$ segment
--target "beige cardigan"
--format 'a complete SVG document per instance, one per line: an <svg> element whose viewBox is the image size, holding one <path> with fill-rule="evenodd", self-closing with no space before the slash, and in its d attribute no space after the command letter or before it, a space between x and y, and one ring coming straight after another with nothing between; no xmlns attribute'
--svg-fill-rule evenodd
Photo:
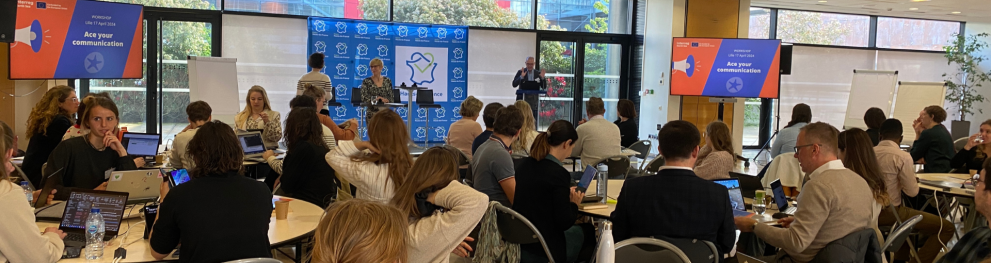
<svg viewBox="0 0 991 263"><path fill-rule="evenodd" d="M732 153L725 151L714 151L710 146L706 145L701 150L698 158L695 164L694 171L698 177L707 180L726 179L731 178L729 174L734 168L736 160Z"/></svg>
<svg viewBox="0 0 991 263"><path fill-rule="evenodd" d="M455 248L463 241L479 222L487 209L488 201L488 196L477 191L456 181L452 181L448 186L438 191L435 197L435 205L446 208L445 212L436 212L428 217L421 218L409 225L408 262L414 263L425 262L449 262L450 255Z"/></svg>
<svg viewBox="0 0 991 263"><path fill-rule="evenodd" d="M268 110L263 111L269 116L269 121L263 125L247 125L251 114L248 110L238 113L235 117L235 128L240 130L259 129L263 129L262 136L266 144L276 144L281 140L282 136L281 117L279 112ZM262 122L260 119L258 122Z"/></svg>
<svg viewBox="0 0 991 263"><path fill-rule="evenodd" d="M5 180L0 180L0 210L4 211L0 215L0 253L0 262L57 262L61 257L65 246L62 240L56 233L39 233L32 208L28 205L26 197L21 187Z"/></svg>

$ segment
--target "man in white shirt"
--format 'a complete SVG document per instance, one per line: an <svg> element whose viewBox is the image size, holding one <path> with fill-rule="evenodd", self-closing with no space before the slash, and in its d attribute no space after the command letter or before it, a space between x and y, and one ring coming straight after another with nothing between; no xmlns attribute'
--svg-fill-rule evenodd
<svg viewBox="0 0 991 263"><path fill-rule="evenodd" d="M190 141L196 133L199 127L212 120L212 110L208 103L201 101L197 101L189 104L186 108L186 112L188 116L189 125L183 131L176 135L172 145L169 161L170 167L177 169L182 169L184 168L188 170L194 168L194 163L191 157L186 155L187 148Z"/></svg>
<svg viewBox="0 0 991 263"><path fill-rule="evenodd" d="M580 124L576 130L579 137L575 144L573 151L572 156L581 158L582 165L593 165L607 157L613 156L621 154L621 135L618 126L604 118L605 109L603 99L596 97L592 97L586 104L588 120Z"/></svg>
<svg viewBox="0 0 991 263"><path fill-rule="evenodd" d="M311 84L324 90L326 94L326 98L334 98L333 88L329 76L320 72L325 67L325 55L321 53L312 53L308 60L308 65L312 68L311 71L301 76L297 84L297 90L296 95L302 95L305 84ZM317 105L325 110L328 105Z"/></svg>

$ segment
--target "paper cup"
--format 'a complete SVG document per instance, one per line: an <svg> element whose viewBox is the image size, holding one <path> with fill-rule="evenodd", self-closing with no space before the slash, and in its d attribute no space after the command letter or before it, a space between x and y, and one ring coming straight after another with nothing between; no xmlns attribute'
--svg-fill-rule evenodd
<svg viewBox="0 0 991 263"><path fill-rule="evenodd" d="M275 209L276 219L279 220L283 220L287 219L287 217L289 210L289 200L279 200L275 202Z"/></svg>

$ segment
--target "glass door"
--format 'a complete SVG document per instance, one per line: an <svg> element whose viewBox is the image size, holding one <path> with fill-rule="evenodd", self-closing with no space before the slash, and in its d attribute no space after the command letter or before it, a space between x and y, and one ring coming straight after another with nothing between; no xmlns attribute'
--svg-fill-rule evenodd
<svg viewBox="0 0 991 263"><path fill-rule="evenodd" d="M162 135L163 140L172 138L184 129L188 124L187 116L185 112L186 105L190 104L189 89L189 80L187 70L187 56L212 56L212 38L211 23L203 22L175 21L159 21L159 27L161 34L159 35L158 70L160 77L156 87L156 92L160 100L157 119L160 124L159 131Z"/></svg>
<svg viewBox="0 0 991 263"><path fill-rule="evenodd" d="M578 34L572 33L564 34L548 32L539 34L539 68L546 70L547 86L547 96L541 98L538 113L538 130L545 130L554 120L567 120L575 124L587 118L584 107L589 98L596 97L604 99L606 111L605 118L611 121L618 119L616 107L619 100L628 96L628 78L624 78L628 71L628 63L629 45L626 38L596 34Z"/></svg>
<svg viewBox="0 0 991 263"><path fill-rule="evenodd" d="M540 68L546 71L547 95L540 98L537 120L537 128L542 131L547 129L554 120L573 120L574 98L576 83L575 67L576 63L575 48L578 43L571 41L540 41Z"/></svg>
<svg viewBox="0 0 991 263"><path fill-rule="evenodd" d="M620 98L620 79L622 68L622 44L591 43L584 43L583 72L583 88L582 101L586 103L590 97L597 97L603 99L605 106L605 119L612 121L618 119L617 110L617 105ZM589 117L583 112L579 114L582 120Z"/></svg>

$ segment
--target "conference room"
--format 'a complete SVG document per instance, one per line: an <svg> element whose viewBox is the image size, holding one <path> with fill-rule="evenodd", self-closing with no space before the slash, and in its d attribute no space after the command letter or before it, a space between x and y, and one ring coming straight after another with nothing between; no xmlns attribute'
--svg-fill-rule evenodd
<svg viewBox="0 0 991 263"><path fill-rule="evenodd" d="M991 9L974 1L734 0L499 0L432 1L386 0L272 1L268 0L122 1L63 0L36 2L0 0L0 64L0 148L4 149L0 194L4 221L0 241L0 262L160 262L372 262L593 262L842 262L835 247L851 241L867 258L895 262L979 262L989 256L967 244L983 244L987 227L983 173L991 131L987 87ZM350 242L370 244L363 249L341 247ZM87 235L91 219L100 236Z"/></svg>

